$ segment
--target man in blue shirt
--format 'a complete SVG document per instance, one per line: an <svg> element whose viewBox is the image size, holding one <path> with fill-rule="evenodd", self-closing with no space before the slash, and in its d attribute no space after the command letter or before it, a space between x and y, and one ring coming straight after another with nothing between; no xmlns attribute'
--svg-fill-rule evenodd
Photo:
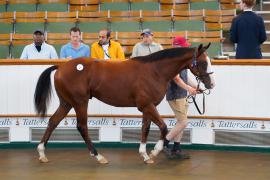
<svg viewBox="0 0 270 180"><path fill-rule="evenodd" d="M72 59L80 57L90 57L90 49L88 45L82 43L81 40L81 32L79 28L78 27L74 27L70 29L70 35L71 41L67 44L63 46L62 47L60 53L60 58L72 58Z"/></svg>

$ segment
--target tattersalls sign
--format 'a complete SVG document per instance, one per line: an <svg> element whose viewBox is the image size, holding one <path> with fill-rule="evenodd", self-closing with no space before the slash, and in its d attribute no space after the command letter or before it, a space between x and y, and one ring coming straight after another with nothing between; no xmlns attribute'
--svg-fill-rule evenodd
<svg viewBox="0 0 270 180"><path fill-rule="evenodd" d="M127 127L140 128L142 125L142 119L140 118L122 118L102 117L89 117L88 120L88 126L91 127L115 126L123 127ZM49 120L49 118L40 118L26 117L22 117L20 118L0 118L0 127L25 126L23 127L47 127ZM70 128L76 127L77 123L77 121L75 117L67 117L62 120L58 126L59 127L72 127ZM197 120L193 121L189 123L190 127L201 126L206 126L205 123L201 122L197 122ZM165 119L165 121L168 126L169 127L173 127L176 123L175 119ZM150 125L155 127L157 126L153 123Z"/></svg>
<svg viewBox="0 0 270 180"><path fill-rule="evenodd" d="M266 121L244 120L227 120L217 119L213 120L207 119L190 119L187 128L202 128L217 129L240 130L270 130L270 122ZM136 117L132 118L118 117L88 117L88 127L100 127L113 126L120 127L141 128L142 126L142 118ZM0 118L0 127L12 127L16 126L29 127L47 127L49 119L48 117L44 118L26 117L22 117L16 118ZM77 122L76 117L68 117L63 119L60 123L58 127L76 128ZM175 124L176 120L172 118L164 118L165 123L167 124L168 128L172 128ZM151 127L157 128L157 126L152 122Z"/></svg>
<svg viewBox="0 0 270 180"><path fill-rule="evenodd" d="M214 126L213 128L218 129L223 129L240 130L264 130L265 128L265 126L263 122L262 121L248 120L215 120L214 122L213 120ZM269 130L269 127L268 128Z"/></svg>
<svg viewBox="0 0 270 180"><path fill-rule="evenodd" d="M140 128L142 125L142 119L140 118L117 118L117 122L118 122L120 127L136 127ZM188 127L186 128L200 128L211 127L208 124L210 123L206 121L208 120L203 120L193 119L195 120L191 120L188 124ZM171 118L165 118L164 120L168 128L172 128L176 123L176 120ZM157 127L152 121L151 126L152 127L156 127L157 129Z"/></svg>
<svg viewBox="0 0 270 180"><path fill-rule="evenodd" d="M0 118L0 127L10 127L12 124L12 119L8 118Z"/></svg>
<svg viewBox="0 0 270 180"><path fill-rule="evenodd" d="M19 125L23 126L38 127L44 127L44 126L46 127L48 123L48 120L50 119L46 118L42 119L32 118L21 118L23 119L18 119L19 121Z"/></svg>
<svg viewBox="0 0 270 180"><path fill-rule="evenodd" d="M39 118L18 118L17 121L17 125L29 127L47 127L49 120L49 118L43 118L45 119ZM94 127L109 126L113 124L113 118L94 118L90 117L89 119L88 117L88 126L90 127ZM77 123L77 122L76 118L71 117L67 117L62 120L58 126L59 127L68 127L72 128L76 127Z"/></svg>
<svg viewBox="0 0 270 180"><path fill-rule="evenodd" d="M244 122L226 121L219 120L217 121L216 122L217 126L220 128L232 128L247 129L257 129L258 125L255 121Z"/></svg>

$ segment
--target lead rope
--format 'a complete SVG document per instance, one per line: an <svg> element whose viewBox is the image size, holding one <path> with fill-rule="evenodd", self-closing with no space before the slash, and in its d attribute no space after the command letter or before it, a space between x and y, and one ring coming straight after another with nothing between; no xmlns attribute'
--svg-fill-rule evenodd
<svg viewBox="0 0 270 180"><path fill-rule="evenodd" d="M210 94L210 90L208 89L200 90L200 82L201 82L198 77L196 77L197 83L198 81L197 89L202 93L199 93L203 95L203 110L201 111L196 101L196 95L189 95L187 98L187 102L190 103L194 103L195 106L199 114L202 115L205 113L205 95L209 95Z"/></svg>

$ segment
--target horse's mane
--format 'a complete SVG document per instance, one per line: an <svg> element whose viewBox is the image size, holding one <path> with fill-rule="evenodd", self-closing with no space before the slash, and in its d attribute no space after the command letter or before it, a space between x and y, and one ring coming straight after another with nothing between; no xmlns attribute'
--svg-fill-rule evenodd
<svg viewBox="0 0 270 180"><path fill-rule="evenodd" d="M172 48L166 49L153 53L149 55L144 56L140 56L132 58L131 59L131 60L140 61L147 63L150 62L154 62L166 59L169 59L183 55L187 52L191 51L193 49L191 48L178 47L176 48Z"/></svg>

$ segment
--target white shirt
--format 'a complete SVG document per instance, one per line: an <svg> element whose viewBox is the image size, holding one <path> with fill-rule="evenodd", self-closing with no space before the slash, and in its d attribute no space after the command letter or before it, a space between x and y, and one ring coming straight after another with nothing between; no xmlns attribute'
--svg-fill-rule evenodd
<svg viewBox="0 0 270 180"><path fill-rule="evenodd" d="M155 52L162 50L163 50L163 48L160 44L153 42L149 45L147 44L142 43L144 42L140 42L138 43L133 47L133 51L131 57L143 56L148 55Z"/></svg>
<svg viewBox="0 0 270 180"><path fill-rule="evenodd" d="M41 46L41 50L39 53L37 50L34 43L31 44L24 47L23 51L21 55L20 59L58 59L58 56L55 49L52 45L46 44L48 43L43 42Z"/></svg>
<svg viewBox="0 0 270 180"><path fill-rule="evenodd" d="M242 11L252 11L252 8L247 8L249 9L245 9Z"/></svg>
<svg viewBox="0 0 270 180"><path fill-rule="evenodd" d="M109 43L108 43L104 45L102 45L102 46L104 53L104 58L105 60L110 59L109 54L108 47L109 49Z"/></svg>

